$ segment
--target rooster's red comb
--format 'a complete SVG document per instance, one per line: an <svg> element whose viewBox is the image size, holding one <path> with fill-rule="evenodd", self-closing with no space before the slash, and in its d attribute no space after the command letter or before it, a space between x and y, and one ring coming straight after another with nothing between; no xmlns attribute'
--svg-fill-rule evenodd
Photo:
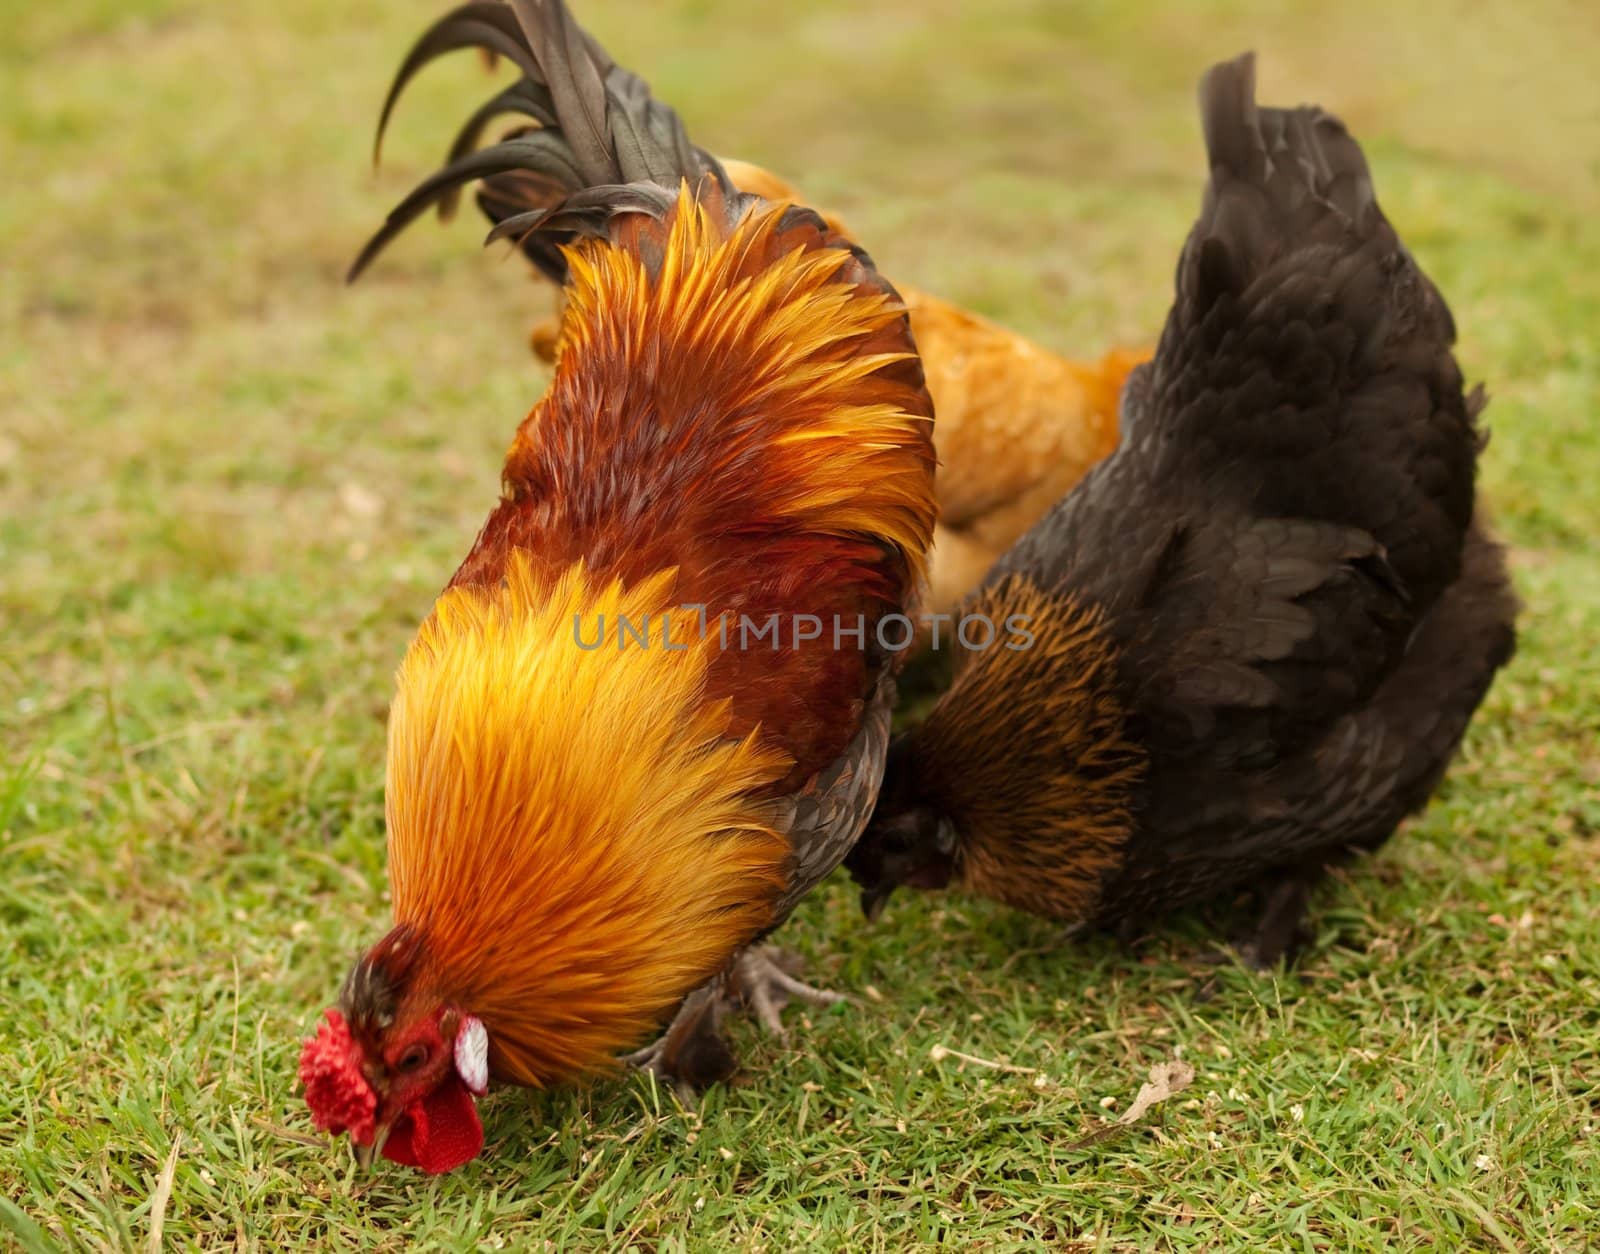
<svg viewBox="0 0 1600 1254"><path fill-rule="evenodd" d="M376 1095L361 1073L360 1050L341 1014L330 1008L315 1035L305 1042L300 1059L299 1072L315 1127L336 1134L347 1130L356 1145L370 1145L375 1133Z"/></svg>

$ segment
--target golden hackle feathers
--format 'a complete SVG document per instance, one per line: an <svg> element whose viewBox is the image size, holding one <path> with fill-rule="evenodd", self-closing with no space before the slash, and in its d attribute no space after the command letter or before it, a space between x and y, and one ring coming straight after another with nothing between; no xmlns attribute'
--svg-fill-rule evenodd
<svg viewBox="0 0 1600 1254"><path fill-rule="evenodd" d="M715 637L702 641L682 629L693 617L679 613L675 649L618 642L618 615L636 625L673 607L671 571L627 587L594 579L579 565L550 580L517 553L497 586L449 589L439 600L400 668L390 722L387 791L390 866L396 922L414 926L426 940L428 992L472 1010L488 1027L498 1076L536 1086L604 1067L614 1053L645 1035L673 1005L768 924L783 885L787 844L754 794L783 773L787 761L755 740L727 737L725 704L705 699L704 680ZM592 652L578 646L594 639L603 615L608 640Z"/></svg>
<svg viewBox="0 0 1600 1254"><path fill-rule="evenodd" d="M1128 730L1128 712L1119 692L1115 651L1104 635L1100 612L1051 595L1026 578L1012 575L973 596L960 610L966 616L985 616L996 625L997 643L986 650L966 653L950 689L923 723L910 734L909 749L920 792L950 820L958 833L957 877L964 889L1028 911L1067 920L1090 917L1106 873L1115 868L1131 832L1137 790L1146 772L1147 756Z"/></svg>
<svg viewBox="0 0 1600 1254"><path fill-rule="evenodd" d="M1152 355L1149 349L1111 351L1098 361L1072 361L969 311L903 283L896 286L906 308L937 419L933 434L940 465L937 487L939 522L930 556L928 607L940 611L952 610L1014 542L1117 444L1119 397L1129 372ZM806 205L802 192L770 171L742 160L720 157L722 167L737 189L774 203ZM560 316L555 314L533 327L529 342L535 356L550 364L558 357ZM811 206L839 237L852 239L850 230L836 215Z"/></svg>
<svg viewBox="0 0 1600 1254"><path fill-rule="evenodd" d="M928 403L910 346L903 305L890 291L845 277L857 258L846 248L806 246L798 231L788 247L786 206L756 205L730 225L683 186L666 223L642 225L637 243L586 240L565 249L569 269L556 372L545 403L525 425L508 461L508 479L515 480L520 455L530 455L549 425L649 420L628 410L647 379L651 405L665 421L666 397L694 411L707 445L702 490L713 499L724 492L730 521L752 509L797 531L826 536L877 537L898 549L914 577L921 578L935 517ZM776 466L756 484L728 471L763 449L776 454ZM896 351L864 351L873 342L896 345Z"/></svg>

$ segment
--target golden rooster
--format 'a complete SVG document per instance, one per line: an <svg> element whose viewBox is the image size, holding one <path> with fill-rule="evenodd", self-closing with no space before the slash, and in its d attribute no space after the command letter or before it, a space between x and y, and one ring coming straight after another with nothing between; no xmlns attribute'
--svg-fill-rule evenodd
<svg viewBox="0 0 1600 1254"><path fill-rule="evenodd" d="M732 997L775 1029L783 997L831 998L785 974L755 946L844 855L866 821L880 781L902 633L881 624L911 608L935 521L930 405L900 299L862 253L811 211L742 194L637 78L611 62L557 0L466 5L480 42L519 65L544 127L461 157L405 198L356 262L353 278L412 217L473 179L517 170L561 189L543 208L503 220L494 233L541 241L560 260L565 289L560 358L548 391L519 427L505 463L503 496L404 658L390 715L386 805L395 927L356 962L328 1018L302 1052L301 1075L316 1124L396 1160L443 1172L475 1156L483 1141L474 1101L491 1079L540 1087L603 1071L678 1010L665 1036L635 1059L678 1081L705 1082L732 1066L715 1021Z"/></svg>

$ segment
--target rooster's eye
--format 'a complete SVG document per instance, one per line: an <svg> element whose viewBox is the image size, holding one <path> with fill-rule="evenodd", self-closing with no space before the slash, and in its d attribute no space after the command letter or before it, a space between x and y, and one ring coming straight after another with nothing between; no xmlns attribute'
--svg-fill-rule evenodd
<svg viewBox="0 0 1600 1254"><path fill-rule="evenodd" d="M422 1066L427 1061L428 1053L426 1047L420 1044L415 1044L408 1048L397 1062L396 1070L402 1073L411 1072Z"/></svg>

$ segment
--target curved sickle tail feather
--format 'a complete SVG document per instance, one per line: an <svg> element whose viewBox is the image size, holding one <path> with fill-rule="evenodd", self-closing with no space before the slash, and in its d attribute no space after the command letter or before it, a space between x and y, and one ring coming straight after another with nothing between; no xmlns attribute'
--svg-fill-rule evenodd
<svg viewBox="0 0 1600 1254"><path fill-rule="evenodd" d="M665 214L683 180L696 187L710 177L735 213L744 204L717 160L691 143L675 110L653 98L642 79L618 65L574 19L563 0L475 0L448 13L423 34L402 62L384 102L373 150L376 160L393 109L404 89L422 68L447 52L473 47L507 57L525 77L493 96L470 115L453 142L445 166L425 180L398 204L352 264L346 280L353 282L398 234L430 207L449 217L464 185L480 180L502 180L499 187L516 189L514 201L502 194L490 202L501 207L488 242L509 236L526 237L525 248L543 272L560 282L566 275L560 246L579 236L603 235L614 216L632 213ZM475 148L485 128L497 117L509 114L525 116L537 125L518 128L494 146Z"/></svg>

